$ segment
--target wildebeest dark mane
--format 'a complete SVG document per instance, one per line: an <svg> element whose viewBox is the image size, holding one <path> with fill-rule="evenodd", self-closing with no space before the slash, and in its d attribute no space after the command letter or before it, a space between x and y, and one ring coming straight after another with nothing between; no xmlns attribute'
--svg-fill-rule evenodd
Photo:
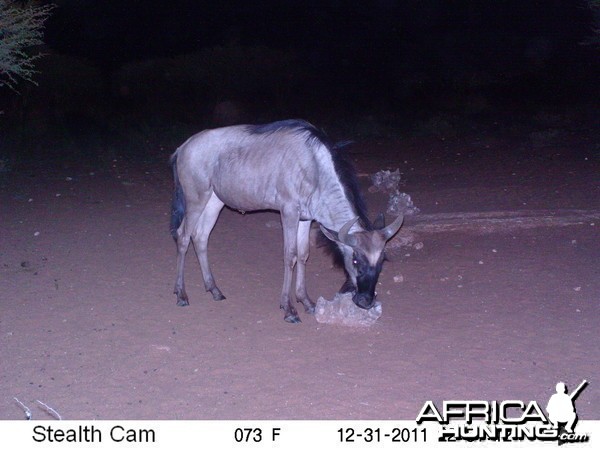
<svg viewBox="0 0 600 450"><path fill-rule="evenodd" d="M290 119L288 120L283 120L265 124L255 125L247 125L246 130L251 134L271 134L283 129L293 130L299 134L307 133L307 143L310 143L315 140L319 141L329 148L331 145L328 138L325 133L306 121L299 119Z"/></svg>
<svg viewBox="0 0 600 450"><path fill-rule="evenodd" d="M370 231L373 229L372 225L368 217L366 204L361 191L356 171L345 148L350 143L346 141L327 147L330 151L336 172L341 183L345 190L346 195L364 229ZM327 253L331 255L335 266L344 268L344 258L342 252L337 244L329 239L321 232L319 232L317 245L324 247Z"/></svg>
<svg viewBox="0 0 600 450"><path fill-rule="evenodd" d="M307 133L307 143L312 144L315 140L323 144L331 154L334 168L340 182L344 188L346 196L352 206L364 229L369 231L373 229L372 225L368 217L366 204L362 195L356 171L345 148L351 141L346 141L333 144L325 133L304 120L293 119L280 121L262 125L249 125L246 130L252 134L270 134L282 129L293 129L300 133ZM318 240L318 246L324 247L327 253L331 255L335 266L344 268L344 257L338 245L325 237L323 233L319 231Z"/></svg>
<svg viewBox="0 0 600 450"><path fill-rule="evenodd" d="M372 225L368 217L368 212L366 204L360 188L360 186L354 165L352 163L348 154L344 149L350 142L346 141L334 145L328 148L331 154L335 169L339 179L345 190L348 199L360 221L364 229L368 231L372 231Z"/></svg>
<svg viewBox="0 0 600 450"><path fill-rule="evenodd" d="M364 229L370 231L373 229L372 225L368 217L366 204L362 195L355 169L348 155L345 151L345 147L353 141L345 141L333 143L325 133L308 122L300 119L290 119L259 125L248 125L246 129L250 134L270 134L282 129L288 129L296 131L299 133L307 133L307 143L311 144L315 141L319 142L327 148L331 155L335 170L339 180L344 188L347 198L352 206Z"/></svg>

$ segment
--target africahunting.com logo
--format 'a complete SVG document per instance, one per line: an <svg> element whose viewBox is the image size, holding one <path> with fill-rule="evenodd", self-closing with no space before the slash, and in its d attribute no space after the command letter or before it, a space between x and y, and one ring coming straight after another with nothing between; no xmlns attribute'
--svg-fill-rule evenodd
<svg viewBox="0 0 600 450"><path fill-rule="evenodd" d="M525 402L518 400L494 401L444 401L441 409L438 409L432 401L426 401L416 419L417 424L436 422L442 426L438 441L522 441L527 440L558 441L559 445L569 442L587 442L590 435L574 431L578 419L574 401L588 384L585 379L569 395L566 384L561 382L556 384L556 393L551 396L547 404L545 413L536 401Z"/></svg>

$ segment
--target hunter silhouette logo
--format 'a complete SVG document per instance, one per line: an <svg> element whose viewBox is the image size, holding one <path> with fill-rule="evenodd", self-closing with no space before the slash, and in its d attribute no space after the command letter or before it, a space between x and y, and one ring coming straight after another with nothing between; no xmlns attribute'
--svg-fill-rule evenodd
<svg viewBox="0 0 600 450"><path fill-rule="evenodd" d="M589 435L584 433L577 434L573 431L578 419L574 403L577 397L589 383L585 379L570 395L564 382L556 383L556 393L551 396L546 407L547 415L536 401L524 402L520 400L491 401L481 400L460 400L444 401L440 409L431 401L426 401L416 419L418 425L424 422L436 422L441 425L438 441L520 441L527 440L558 441L559 446L565 443L585 442L589 441Z"/></svg>
<svg viewBox="0 0 600 450"><path fill-rule="evenodd" d="M562 382L556 383L556 393L550 397L546 410L548 413L548 417L551 422L558 431L558 437L559 441L568 441L577 440L578 435L574 435L574 428L578 419L574 402L576 398L587 385L589 384L587 380L583 380L577 388L570 394L567 393L567 386Z"/></svg>

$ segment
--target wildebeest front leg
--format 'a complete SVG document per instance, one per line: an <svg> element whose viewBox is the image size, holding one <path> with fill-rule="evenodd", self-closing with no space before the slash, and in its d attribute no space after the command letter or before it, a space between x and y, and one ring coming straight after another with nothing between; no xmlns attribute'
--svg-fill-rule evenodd
<svg viewBox="0 0 600 450"><path fill-rule="evenodd" d="M290 300L290 296L294 266L295 266L297 258L297 238L299 223L299 211L291 209L281 211L281 217L283 229L284 261L284 278L280 306L285 312L284 320L290 323L297 323L301 322L297 312Z"/></svg>
<svg viewBox="0 0 600 450"><path fill-rule="evenodd" d="M305 272L306 263L309 257L310 245L310 240L309 242L311 221L300 221L299 224L297 236L297 250L298 256L296 270L296 299L303 304L306 312L313 315L315 310L315 305L309 297L306 289Z"/></svg>
<svg viewBox="0 0 600 450"><path fill-rule="evenodd" d="M225 300L225 297L217 286L211 271L208 259L208 239L213 228L224 205L222 201L213 192L206 205L200 217L195 231L193 234L193 240L197 255L201 268L206 291L210 291L215 301Z"/></svg>

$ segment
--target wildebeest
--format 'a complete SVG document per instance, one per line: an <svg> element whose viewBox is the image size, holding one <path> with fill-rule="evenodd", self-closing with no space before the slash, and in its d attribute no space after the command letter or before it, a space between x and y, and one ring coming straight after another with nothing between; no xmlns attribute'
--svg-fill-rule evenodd
<svg viewBox="0 0 600 450"><path fill-rule="evenodd" d="M290 301L293 270L296 266L295 295L308 313L314 313L315 304L308 296L305 283L305 265L309 255L309 233L312 220L317 220L345 269L347 279L341 291L352 291L354 303L364 309L372 308L375 297L375 288L383 264L385 243L399 230L403 220L401 216L388 226L376 230L369 220L354 170L341 148L330 143L324 133L305 121L287 120L263 125L239 125L202 131L190 138L171 156L175 185L172 205L171 232L177 244L177 276L174 290L178 306L189 305L184 283L184 258L192 238L202 271L205 287L217 301L225 298L216 284L209 265L207 247L209 236L224 205L240 211L275 210L280 212L284 239L284 278L280 304L287 322L296 323L300 321L297 311Z"/></svg>

